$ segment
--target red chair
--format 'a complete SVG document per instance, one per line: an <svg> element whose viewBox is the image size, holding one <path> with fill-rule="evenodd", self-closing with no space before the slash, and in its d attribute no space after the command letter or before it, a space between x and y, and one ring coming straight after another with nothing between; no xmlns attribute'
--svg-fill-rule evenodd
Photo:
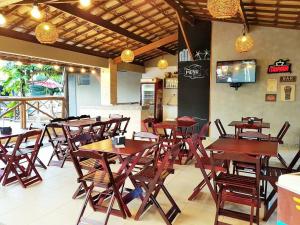
<svg viewBox="0 0 300 225"><path fill-rule="evenodd" d="M6 152L1 152L0 154L6 163L6 166L0 179L0 183L3 178L2 186L6 185L15 181L19 181L21 185L25 188L32 184L37 182L42 181L42 179L35 166L35 162L40 148L40 142L42 130L30 130L25 133L18 136L16 143L12 151L7 150ZM25 139L35 139L33 148L21 148L21 144L23 143Z"/></svg>
<svg viewBox="0 0 300 225"><path fill-rule="evenodd" d="M220 138L235 138L235 135L233 134L227 134L226 130L225 130L223 125L220 119L216 119L215 122L214 122L219 132L220 136Z"/></svg>
<svg viewBox="0 0 300 225"><path fill-rule="evenodd" d="M212 153L211 157L212 167L212 176L214 183L214 188L217 195L217 207L215 219L215 225L221 224L218 220L219 216L223 216L237 218L250 221L250 225L254 223L259 224L260 195L260 167L261 161L259 157L251 156L244 154L230 153L222 152L220 153ZM243 176L229 173L229 166L226 173L219 173L218 166L220 161L225 161L229 162L233 160L240 163L250 163L255 165L255 169L256 173L252 176ZM226 202L249 206L251 207L250 214L246 214L238 211L234 211L229 209L225 209L224 206ZM254 213L255 208L256 212Z"/></svg>
<svg viewBox="0 0 300 225"><path fill-rule="evenodd" d="M161 157L157 157L154 166L149 166L144 169L132 177L137 183L145 192L145 195L142 201L142 203L135 217L135 220L139 220L140 216L145 212L147 208L153 205L155 206L164 220L166 224L171 225L172 221L176 218L177 214L181 212L179 208L174 200L164 185L165 180L169 175L174 173L173 165L177 157L180 150L180 145L176 144L163 155L161 161L157 160ZM157 197L161 190L162 190L171 204L171 208L165 213L158 201Z"/></svg>
<svg viewBox="0 0 300 225"><path fill-rule="evenodd" d="M153 132L153 124L155 123L155 119L153 118L147 118L143 120L142 121L142 129L140 130L148 132Z"/></svg>
<svg viewBox="0 0 300 225"><path fill-rule="evenodd" d="M203 179L194 189L192 194L189 196L188 200L191 201L195 199L196 197L207 184L211 179L212 177L211 168L212 170L210 157L207 154L202 142L203 140L199 135L195 134L191 138L187 139L187 142L189 146L190 151L192 152L196 160L196 162L195 167L200 169L203 175L207 177L207 179ZM220 161L217 168L218 172L226 172L226 168L224 168L224 162ZM209 186L210 191L213 192L212 186ZM211 171L208 173L206 173L206 169L207 170Z"/></svg>
<svg viewBox="0 0 300 225"><path fill-rule="evenodd" d="M108 124L108 122L105 122L100 121L96 122L90 125L89 129L89 133L93 134L93 138L95 141L99 141L103 140L107 138L107 135L105 138L104 134L107 128Z"/></svg>
<svg viewBox="0 0 300 225"><path fill-rule="evenodd" d="M130 212L127 206L123 200L121 194L119 190L121 189L123 184L126 177L126 172L118 173L113 173L109 168L109 162L106 156L106 154L102 154L96 151L86 151L78 150L72 152L75 168L79 176L78 181L84 188L86 196L83 206L78 219L77 224L90 224L90 222L84 219L83 216L85 210L88 203L89 202L92 209L106 213L104 223L102 223L106 225L111 214L115 215L120 216L125 219L127 215L130 216ZM95 160L99 163L100 167L89 171L87 174L80 165L81 159ZM118 208L113 207L115 201L117 200ZM98 194L96 197L91 194L96 191ZM107 206L105 203L106 200L110 200Z"/></svg>

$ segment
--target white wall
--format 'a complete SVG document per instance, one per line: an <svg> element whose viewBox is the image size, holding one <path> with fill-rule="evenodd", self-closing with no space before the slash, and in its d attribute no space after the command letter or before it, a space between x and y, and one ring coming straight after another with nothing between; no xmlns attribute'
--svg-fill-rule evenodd
<svg viewBox="0 0 300 225"><path fill-rule="evenodd" d="M142 73L131 72L129 71L125 72L120 71L118 72L117 87L118 91L117 92L117 102L119 103L123 103L140 102L140 81L142 77Z"/></svg>

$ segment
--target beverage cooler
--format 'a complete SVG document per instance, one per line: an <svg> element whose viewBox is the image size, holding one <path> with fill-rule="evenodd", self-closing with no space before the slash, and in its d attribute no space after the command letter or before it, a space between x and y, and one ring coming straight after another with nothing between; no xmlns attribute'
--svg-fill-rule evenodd
<svg viewBox="0 0 300 225"><path fill-rule="evenodd" d="M283 175L279 177L278 186L278 216L277 225L299 225L300 223L300 173L296 173L292 174L289 174Z"/></svg>
<svg viewBox="0 0 300 225"><path fill-rule="evenodd" d="M154 78L152 79L142 79L141 82L141 104L143 108L148 110L148 113L149 117L154 118L159 122L162 121L163 111L163 105L162 107L163 101L163 83L162 79Z"/></svg>

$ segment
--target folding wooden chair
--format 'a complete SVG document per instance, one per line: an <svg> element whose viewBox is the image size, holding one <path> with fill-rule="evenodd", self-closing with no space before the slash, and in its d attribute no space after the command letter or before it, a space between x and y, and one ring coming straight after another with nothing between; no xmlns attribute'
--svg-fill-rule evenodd
<svg viewBox="0 0 300 225"><path fill-rule="evenodd" d="M115 118L117 119L112 119L107 122L106 131L104 133L104 137L107 138L111 138L117 135L119 133L117 133L120 126L121 118Z"/></svg>
<svg viewBox="0 0 300 225"><path fill-rule="evenodd" d="M103 140L107 138L107 135L105 138L104 134L107 128L108 124L108 122L105 122L99 121L92 124L91 124L89 128L89 132L93 134L93 137L95 141L99 141Z"/></svg>
<svg viewBox="0 0 300 225"><path fill-rule="evenodd" d="M164 185L164 181L170 174L174 173L173 165L179 153L180 149L180 145L176 144L169 150L164 154L161 162L157 159L161 157L157 157L155 164L153 166L149 166L133 176L133 178L141 188L143 188L145 192L145 195L142 201L142 203L135 217L135 220L139 220L140 216L147 210L150 205L154 205L157 209L164 220L166 224L170 225L177 215L181 212L179 208L174 200ZM165 213L158 201L157 197L161 189L167 198L170 202L172 206L167 213Z"/></svg>
<svg viewBox="0 0 300 225"><path fill-rule="evenodd" d="M124 117L120 119L120 124L118 129L117 132L118 135L125 135L127 133L127 129L130 119L130 117Z"/></svg>
<svg viewBox="0 0 300 225"><path fill-rule="evenodd" d="M65 130L60 122L66 121L63 119L55 119L50 122L50 123L46 125L46 132L49 138L49 141L52 146L53 150L53 151L49 160L48 165L54 166L58 166L62 168L69 155L68 153L68 149L67 136ZM53 158L55 155L58 161L54 161Z"/></svg>
<svg viewBox="0 0 300 225"><path fill-rule="evenodd" d="M12 151L8 151L2 156L6 162L6 166L4 170L3 174L0 178L0 183L3 178L2 186L6 185L15 181L19 181L21 185L25 188L30 185L39 181L43 181L35 166L35 162L40 148L40 140L42 132L41 130L30 130L25 133L18 136L16 143ZM22 148L20 147L22 143L25 139L30 139L28 138L36 140L33 148ZM13 176L9 175L13 174Z"/></svg>
<svg viewBox="0 0 300 225"><path fill-rule="evenodd" d="M212 176L214 183L214 188L217 195L217 207L215 219L215 225L221 224L218 220L219 216L231 217L247 221L250 221L250 225L254 223L259 224L260 193L260 169L261 161L260 157L244 154L234 153L221 152L217 153L212 153L211 157L212 171ZM255 169L256 173L252 176L243 176L235 174L230 173L229 166L226 173L220 172L215 168L219 165L219 161L225 161L229 162L232 160L242 163L250 163L255 165ZM240 212L227 209L223 208L226 202L236 203L237 204L249 206L251 207L250 214ZM256 208L256 213L253 212Z"/></svg>
<svg viewBox="0 0 300 225"><path fill-rule="evenodd" d="M142 124L142 129L140 130L147 132L152 132L153 134L153 124L156 122L154 118L147 118L143 120L142 121L141 126Z"/></svg>
<svg viewBox="0 0 300 225"><path fill-rule="evenodd" d="M227 134L227 133L220 119L216 119L215 122L214 122L217 128L220 135L220 138L235 138L235 135L233 134Z"/></svg>
<svg viewBox="0 0 300 225"><path fill-rule="evenodd" d="M123 217L125 220L126 215L130 215L129 210L123 200L119 190L120 190L123 184L126 177L126 173L113 173L109 168L109 163L106 154L101 154L95 151L87 151L77 150L72 153L76 170L79 176L77 181L82 184L87 194L81 211L78 219L77 224L86 224L83 215L86 208L88 201L93 210L100 211L106 213L104 224L106 225L111 214ZM100 163L101 168L96 168L92 170L85 174L79 160L77 159L91 159L95 160ZM112 208L116 199L119 209ZM105 207L104 201L110 199L107 207ZM93 192L99 192L97 195L93 196L92 195ZM101 189L100 193L98 189Z"/></svg>
<svg viewBox="0 0 300 225"><path fill-rule="evenodd" d="M190 150L194 156L196 160L196 162L195 167L200 169L204 178L194 189L192 194L189 196L188 200L191 201L195 199L196 197L212 178L212 174L211 169L212 171L211 160L208 154L207 154L202 142L203 140L199 134L194 134L192 137L187 139L187 141ZM214 168L219 172L226 172L226 169L223 161L219 161L217 166ZM208 187L212 195L214 191L212 186L209 183ZM207 170L211 171L208 173L205 171Z"/></svg>

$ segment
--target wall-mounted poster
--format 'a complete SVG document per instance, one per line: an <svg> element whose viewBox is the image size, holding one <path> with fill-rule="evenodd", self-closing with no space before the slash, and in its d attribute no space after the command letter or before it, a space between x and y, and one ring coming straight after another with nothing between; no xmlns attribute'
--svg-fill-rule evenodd
<svg viewBox="0 0 300 225"><path fill-rule="evenodd" d="M272 77L272 79L268 79L267 82L267 92L277 92L277 79L273 79Z"/></svg>
<svg viewBox="0 0 300 225"><path fill-rule="evenodd" d="M265 97L265 101L272 102L276 102L277 95L275 94L266 94Z"/></svg>
<svg viewBox="0 0 300 225"><path fill-rule="evenodd" d="M295 76L281 76L280 78L280 82L296 82L296 78L298 77Z"/></svg>
<svg viewBox="0 0 300 225"><path fill-rule="evenodd" d="M294 101L295 99L295 85L281 85L281 101Z"/></svg>

